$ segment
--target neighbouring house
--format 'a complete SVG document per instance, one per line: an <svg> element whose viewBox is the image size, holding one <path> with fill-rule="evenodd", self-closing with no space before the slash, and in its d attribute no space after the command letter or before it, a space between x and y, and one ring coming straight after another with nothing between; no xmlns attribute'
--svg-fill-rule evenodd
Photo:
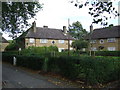
<svg viewBox="0 0 120 90"><path fill-rule="evenodd" d="M3 36L0 44L0 52L4 51L5 49L9 44L9 43Z"/></svg>
<svg viewBox="0 0 120 90"><path fill-rule="evenodd" d="M22 35L23 38L23 36L25 37L24 40L25 38L24 42L25 46L23 47L28 48L30 46L40 47L47 46L47 47L53 45L53 46L57 46L60 53L62 50L66 50L68 49L72 50L73 48L71 47L71 43L72 43L74 39L73 40L72 36L70 36L66 28L66 26L63 26L63 30L59 29L48 28L48 26L38 27L36 27L36 23L34 21L33 24L31 27L32 28L29 28L25 34L26 35Z"/></svg>
<svg viewBox="0 0 120 90"><path fill-rule="evenodd" d="M91 35L90 35L86 38L90 40L90 45L89 50L91 48L92 51L98 51L96 50L104 51L102 50L107 51L120 51L120 25L116 26L114 26L110 27L97 29L92 30L90 31L92 31ZM90 28L92 29L94 27Z"/></svg>

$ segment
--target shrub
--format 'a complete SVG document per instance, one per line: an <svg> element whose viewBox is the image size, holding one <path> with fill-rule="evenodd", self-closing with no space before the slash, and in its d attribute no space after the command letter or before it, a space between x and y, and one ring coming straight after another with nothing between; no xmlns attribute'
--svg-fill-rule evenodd
<svg viewBox="0 0 120 90"><path fill-rule="evenodd" d="M33 55L37 54L45 56L50 56L51 54L50 53L54 51L55 52L59 51L57 50L59 49L55 46L51 46L47 47L43 46L45 47L35 47L31 46L33 47L28 47L28 48L21 51L22 54L25 55L30 54L28 55Z"/></svg>
<svg viewBox="0 0 120 90"><path fill-rule="evenodd" d="M80 79L84 81L89 84L104 83L110 82L111 81L120 80L120 57L107 57L99 56L95 57L85 56L66 56L50 57L46 57L48 58L38 55L16 55L8 53L3 53L3 61L6 61L11 63L12 65L13 56L16 56L17 58L17 66L21 66L36 70L45 70L45 71L58 73L68 78L73 80L74 79Z"/></svg>
<svg viewBox="0 0 120 90"><path fill-rule="evenodd" d="M17 57L17 66L21 66L25 67L36 70L41 70L43 65L44 59L44 57L42 57L35 55L29 55L31 56L27 55L20 55L18 56Z"/></svg>
<svg viewBox="0 0 120 90"><path fill-rule="evenodd" d="M96 56L120 56L120 51L95 51Z"/></svg>

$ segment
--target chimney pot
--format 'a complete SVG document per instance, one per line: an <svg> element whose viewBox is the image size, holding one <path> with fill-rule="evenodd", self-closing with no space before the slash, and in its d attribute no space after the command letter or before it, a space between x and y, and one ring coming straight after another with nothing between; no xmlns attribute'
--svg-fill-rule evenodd
<svg viewBox="0 0 120 90"><path fill-rule="evenodd" d="M91 23L90 28L90 32L94 31L93 30L93 25Z"/></svg>
<svg viewBox="0 0 120 90"><path fill-rule="evenodd" d="M66 26L63 26L63 32L66 33L67 33L67 31Z"/></svg>
<svg viewBox="0 0 120 90"><path fill-rule="evenodd" d="M48 26L43 26L43 28L48 28Z"/></svg>
<svg viewBox="0 0 120 90"><path fill-rule="evenodd" d="M33 27L33 30L36 34L36 22L35 21L32 23Z"/></svg>

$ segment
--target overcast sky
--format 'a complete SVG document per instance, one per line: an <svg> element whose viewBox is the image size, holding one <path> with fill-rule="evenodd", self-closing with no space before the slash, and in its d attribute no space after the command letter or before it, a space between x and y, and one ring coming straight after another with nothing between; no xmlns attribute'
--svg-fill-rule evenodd
<svg viewBox="0 0 120 90"><path fill-rule="evenodd" d="M75 7L73 3L70 3L70 0L40 0L38 1L42 4L43 2L44 6L43 4L43 9L38 13L37 14L36 19L38 20L32 19L31 22L35 20L36 22L37 27L43 27L45 25L49 27L49 28L53 28L62 29L64 25L65 26L68 26L68 17L70 20L70 24L72 24L72 23L77 21L81 22L82 25L84 29L87 29L85 30L89 31L89 26L91 25L92 21L93 18L88 14L88 7L84 7L80 9L76 7ZM108 21L109 23L107 24L111 24L118 25L118 18L114 19L113 17L112 19ZM118 1L116 0L112 0L116 3L114 3L114 8L115 6L117 11L118 9ZM101 28L102 26L100 24L96 25L95 24L93 25L94 29L97 28ZM5 34L2 36L5 36L7 40L8 38L9 40L8 36L7 38Z"/></svg>

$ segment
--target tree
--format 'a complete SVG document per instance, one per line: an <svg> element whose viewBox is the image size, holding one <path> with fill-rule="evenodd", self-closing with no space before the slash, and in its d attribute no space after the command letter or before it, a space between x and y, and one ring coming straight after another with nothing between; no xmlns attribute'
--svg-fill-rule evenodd
<svg viewBox="0 0 120 90"><path fill-rule="evenodd" d="M89 33L84 29L83 28L80 22L78 21L76 22L74 22L70 27L69 31L70 35L74 37L76 39L84 39L84 37Z"/></svg>
<svg viewBox="0 0 120 90"><path fill-rule="evenodd" d="M39 2L2 2L2 31L7 32L8 32L13 36L10 36L14 38L18 35L16 34L23 32L26 27L29 26L28 20L35 17L36 14L42 7L41 3L40 5Z"/></svg>
<svg viewBox="0 0 120 90"><path fill-rule="evenodd" d="M84 6L88 6L89 10L88 14L89 13L93 18L94 16L92 24L93 23L97 24L100 23L102 24L100 25L107 26L108 22L106 21L109 19L113 17L111 16L116 17L120 15L118 12L118 11L115 10L115 7L113 7L113 3L109 0L103 1L105 0L94 0L90 1L92 0L86 0L83 4L82 1L84 0L72 0L71 3L74 3L75 6L79 8L83 8ZM107 14L107 16L103 13L107 13L110 15L109 18Z"/></svg>
<svg viewBox="0 0 120 90"><path fill-rule="evenodd" d="M84 48L87 48L88 46L88 42L84 40L76 40L72 43L72 47L76 49L76 50L80 50Z"/></svg>

